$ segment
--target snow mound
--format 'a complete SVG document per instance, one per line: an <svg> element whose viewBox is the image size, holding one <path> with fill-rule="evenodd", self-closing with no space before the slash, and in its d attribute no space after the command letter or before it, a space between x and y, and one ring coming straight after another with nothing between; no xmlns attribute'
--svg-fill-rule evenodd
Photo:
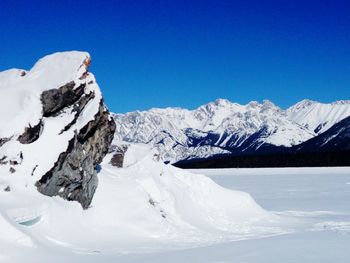
<svg viewBox="0 0 350 263"><path fill-rule="evenodd" d="M154 250L161 247L173 248L187 246L194 246L231 240L236 240L273 235L283 233L280 227L280 217L263 210L247 193L225 189L203 175L195 175L188 172L163 163L159 158L159 154L148 145L132 144L128 148L125 158L126 168L117 168L108 164L110 156L106 156L99 174L99 186L96 191L91 208L84 210L75 202L67 202L59 198L52 198L40 195L36 192L23 189L0 194L9 197L0 199L0 212L8 216L0 224L0 229L4 228L9 224L13 225L13 231L18 231L19 238L22 235L35 245L61 246L71 250L86 253L93 251L99 251L103 253L118 253L122 251L148 251L151 243ZM26 229L22 234L21 229Z"/></svg>

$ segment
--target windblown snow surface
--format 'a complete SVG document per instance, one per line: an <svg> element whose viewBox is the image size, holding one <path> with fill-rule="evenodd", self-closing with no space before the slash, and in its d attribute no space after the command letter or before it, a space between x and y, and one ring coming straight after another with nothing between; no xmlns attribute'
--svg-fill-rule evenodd
<svg viewBox="0 0 350 263"><path fill-rule="evenodd" d="M78 203L65 201L59 198L52 198L41 195L32 187L17 187L16 181L1 177L0 208L0 260L15 262L38 262L38 260L59 261L66 259L70 261L76 258L84 261L92 255L97 260L111 260L125 254L146 253L201 246L227 241L253 238L281 234L285 232L281 225L281 216L263 210L247 193L225 189L204 176L191 174L157 160L155 152L145 145L131 145L125 157L125 168L119 169L103 163L99 177L99 185L93 200L92 207L83 211ZM11 186L11 191L5 191L7 186Z"/></svg>
<svg viewBox="0 0 350 263"><path fill-rule="evenodd" d="M121 169L110 166L107 161L110 156L106 157L99 175L99 184L91 208L83 211L79 204L45 196L26 188L10 191L0 191L0 261L7 262L98 262L348 262L350 255L348 248L350 244L350 208L347 201L350 196L350 168L278 169L239 169L193 171L199 174L194 174L157 161L155 157L155 152L145 145L132 145L125 157L125 168ZM7 183L1 176L0 187L4 189ZM252 195L263 207L259 206L248 193ZM200 174L208 174L212 179Z"/></svg>

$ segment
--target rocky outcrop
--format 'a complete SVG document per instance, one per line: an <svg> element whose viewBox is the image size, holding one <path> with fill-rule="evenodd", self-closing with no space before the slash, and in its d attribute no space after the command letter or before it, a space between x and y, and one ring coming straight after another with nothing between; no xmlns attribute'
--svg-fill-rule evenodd
<svg viewBox="0 0 350 263"><path fill-rule="evenodd" d="M81 84L79 87L75 88L76 85L74 81L72 81L57 89L51 89L43 92L41 96L41 100L43 105L43 116L46 117L52 116L56 113L68 106L72 105L81 98L84 93L85 84Z"/></svg>
<svg viewBox="0 0 350 263"><path fill-rule="evenodd" d="M71 139L65 152L62 152L55 164L36 184L39 192L49 196L59 196L65 199L78 201L84 209L89 207L98 184L97 171L96 167L103 159L107 153L115 132L115 122L110 116L108 111L104 105L103 100L101 99L98 110L93 119L78 131L75 131L75 136ZM84 90L85 85L81 85L74 89L76 83L72 82L56 90L51 90L44 92L41 98L43 106L43 115L47 117L55 116L64 109L72 106L74 115L73 119L61 132L69 130L77 120L80 114L89 101L95 98L93 91L85 95ZM53 101L57 101L56 105Z"/></svg>
<svg viewBox="0 0 350 263"><path fill-rule="evenodd" d="M88 72L90 58L87 53L72 51L52 54L42 59L28 72L12 82L14 71L9 73L9 85L14 90L18 90L18 95L8 97L20 106L13 118L8 119L16 121L16 125L9 124L12 132L5 132L10 129L3 129L3 134L0 138L0 172L13 176L17 175L30 177L39 192L48 196L58 196L71 201L78 201L85 210L90 206L96 189L98 185L98 175L99 165L108 151L114 136L116 125L104 103L101 92L92 74ZM25 112L26 106L22 103L29 103L30 107ZM9 96L6 92L2 96ZM22 94L26 95L22 98Z"/></svg>
<svg viewBox="0 0 350 263"><path fill-rule="evenodd" d="M124 157L128 147L128 146L124 144L122 145L113 145L110 150L113 154L110 160L110 164L113 166L120 168L122 168L124 164Z"/></svg>
<svg viewBox="0 0 350 263"><path fill-rule="evenodd" d="M33 126L33 128L30 124L29 127L26 127L24 133L18 137L18 141L23 144L29 144L33 142L38 139L42 130L43 126L43 125L41 118L38 124Z"/></svg>

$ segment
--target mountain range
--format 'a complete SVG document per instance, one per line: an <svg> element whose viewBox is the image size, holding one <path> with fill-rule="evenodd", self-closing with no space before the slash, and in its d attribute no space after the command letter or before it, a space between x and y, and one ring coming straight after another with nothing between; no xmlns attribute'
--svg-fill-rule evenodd
<svg viewBox="0 0 350 263"><path fill-rule="evenodd" d="M137 143L146 143L157 149L166 162L177 163L175 162L197 159L205 159L225 155L236 156L284 153L293 151L300 152L304 149L310 149L313 142L316 152L319 144L314 141L325 139L324 133L330 129L333 137L329 140L334 142L340 135L348 137L348 129L339 126L348 124L340 122L350 116L350 100L342 100L327 104L309 100L303 100L287 109L282 109L267 99L261 103L253 101L245 105L241 105L225 99L218 99L212 102L201 106L193 110L178 108L154 108L147 111L136 111L123 114L113 114L116 126L115 140ZM342 143L337 149L344 147Z"/></svg>

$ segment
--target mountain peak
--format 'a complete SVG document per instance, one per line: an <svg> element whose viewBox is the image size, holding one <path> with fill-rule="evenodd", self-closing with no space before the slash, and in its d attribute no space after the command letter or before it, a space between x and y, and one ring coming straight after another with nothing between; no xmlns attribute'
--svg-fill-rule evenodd
<svg viewBox="0 0 350 263"><path fill-rule="evenodd" d="M267 99L264 99L262 104L264 108L280 108L277 106L271 101Z"/></svg>
<svg viewBox="0 0 350 263"><path fill-rule="evenodd" d="M308 108L313 105L319 103L319 102L308 99L303 99L303 100L293 105L286 110L289 112L291 112L300 111L300 110Z"/></svg>
<svg viewBox="0 0 350 263"><path fill-rule="evenodd" d="M260 105L258 101L250 101L246 106L254 108L259 106Z"/></svg>
<svg viewBox="0 0 350 263"><path fill-rule="evenodd" d="M213 103L218 106L224 106L231 105L232 103L232 102L226 99L219 98L217 99L213 102Z"/></svg>
<svg viewBox="0 0 350 263"><path fill-rule="evenodd" d="M261 108L265 110L268 109L272 109L274 108L279 109L279 107L277 106L271 101L267 99L264 99L262 103L260 103L257 101L251 101L245 106L249 109L253 108Z"/></svg>

